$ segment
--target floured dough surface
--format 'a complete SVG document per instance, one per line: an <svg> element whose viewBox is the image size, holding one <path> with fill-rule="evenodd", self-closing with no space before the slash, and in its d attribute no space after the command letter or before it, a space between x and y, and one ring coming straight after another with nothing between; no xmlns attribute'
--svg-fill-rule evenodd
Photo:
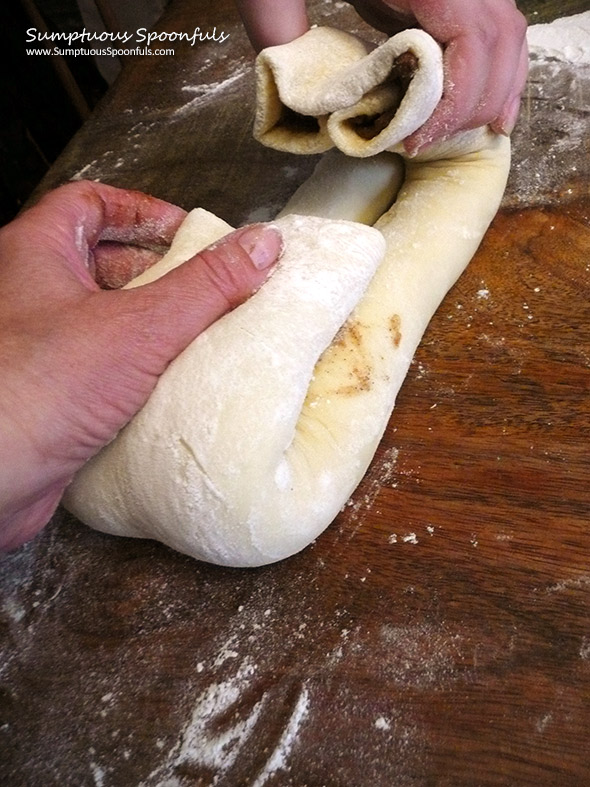
<svg viewBox="0 0 590 787"><path fill-rule="evenodd" d="M365 157L387 150L403 152L403 140L424 123L433 112L441 98L443 89L442 49L429 35L420 30L403 31L372 51L356 38L344 32L327 28L314 28L291 44L268 48L260 54L256 65L258 102L254 128L254 136L266 146L297 153L322 152L335 145L347 155Z"/></svg>
<svg viewBox="0 0 590 787"><path fill-rule="evenodd" d="M258 133L261 119L279 119L281 139L292 149L308 153L310 144L334 145L334 117L352 136L344 145L356 148L355 159L333 150L294 195L277 221L286 243L281 264L256 295L197 337L166 371L146 405L114 441L82 469L67 492L64 503L78 517L99 530L122 535L154 538L202 560L233 566L254 566L282 559L305 547L333 520L363 476L377 448L414 353L433 313L472 257L498 207L508 175L510 142L482 128L447 141L425 156L405 161L393 150L404 151L397 136L418 124L443 84L440 48L420 31L413 31L374 54L346 34L318 29L291 44L260 54ZM167 257L132 283L134 287L156 278L232 229L204 210L189 213ZM388 125L369 138L372 154L367 154L366 135L350 117L389 95L388 69L409 51L420 65L402 95L394 99L401 116L390 118L387 110ZM301 109L304 100L308 127L281 122ZM310 42L319 59L310 68Z"/></svg>
<svg viewBox="0 0 590 787"><path fill-rule="evenodd" d="M373 50L348 33L328 28L314 28L293 42L263 50L257 60L257 105L253 134L263 145L280 150L303 154L323 152L335 146L350 157L371 157L388 150L405 156L404 140L425 123L441 100L443 89L443 59L441 46L424 31L416 29L402 31ZM446 158L481 149L486 143L487 132L481 128L465 132L430 147L419 156L420 160Z"/></svg>
<svg viewBox="0 0 590 787"><path fill-rule="evenodd" d="M316 537L342 506L342 484L348 496L355 486L359 461L355 447L313 416L313 407L301 413L316 363L361 298L383 257L385 242L378 230L351 223L296 216L278 220L286 247L279 267L260 291L197 338L167 369L144 408L109 446L83 468L68 491L64 503L75 514L98 529L115 534L152 537L199 558L228 565L256 564L274 561L299 550ZM188 215L168 256L134 283L141 284L178 264L231 229L201 209Z"/></svg>

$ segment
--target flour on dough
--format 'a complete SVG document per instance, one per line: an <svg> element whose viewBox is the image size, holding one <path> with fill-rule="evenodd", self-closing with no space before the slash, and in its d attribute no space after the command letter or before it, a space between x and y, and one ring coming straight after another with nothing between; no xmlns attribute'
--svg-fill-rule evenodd
<svg viewBox="0 0 590 787"><path fill-rule="evenodd" d="M258 136L270 145L277 142L303 152L332 146L335 139L358 159L333 150L289 201L277 222L285 238L285 254L277 270L251 299L203 332L166 370L145 406L116 438L79 472L65 496L65 506L93 528L120 535L154 538L199 559L231 566L253 566L280 560L304 548L329 525L364 475L385 429L417 345L442 299L472 258L499 205L509 171L510 142L482 128L450 139L416 159L404 159L398 133L419 124L443 84L440 48L421 31L408 31L374 55L345 33L319 28L286 46L260 54ZM383 73L408 51L421 63L403 95L393 97L402 117L387 117L387 128L369 137L350 119L376 97L382 102ZM230 231L230 226L203 210L192 211L178 232L169 255L132 284L136 286L157 277ZM289 121L304 108L306 123ZM346 129L347 142L339 141L339 122ZM310 46L318 57L310 64Z"/></svg>

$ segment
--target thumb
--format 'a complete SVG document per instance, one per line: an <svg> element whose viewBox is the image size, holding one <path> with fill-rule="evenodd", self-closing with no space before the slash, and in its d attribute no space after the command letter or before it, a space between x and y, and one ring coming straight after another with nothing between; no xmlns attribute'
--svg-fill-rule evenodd
<svg viewBox="0 0 590 787"><path fill-rule="evenodd" d="M141 334L156 342L151 349L167 363L179 354L193 339L224 314L247 300L263 283L279 258L282 247L282 239L278 230L271 225L256 224L234 231L153 282L131 289L117 292L137 301L131 309Z"/></svg>
<svg viewBox="0 0 590 787"><path fill-rule="evenodd" d="M304 34L309 28L305 0L237 0L237 7L252 45L257 52L266 47L286 43Z"/></svg>
<svg viewBox="0 0 590 787"><path fill-rule="evenodd" d="M132 289L116 290L96 290L82 296L76 306L53 315L53 324L37 365L36 377L46 383L33 417L40 422L39 433L51 432L46 442L55 446L54 455L61 457L60 464L70 476L80 464L110 440L146 402L160 376L171 362L207 327L226 312L243 302L262 284L280 253L282 240L278 230L269 225L252 225L232 233L154 281Z"/></svg>

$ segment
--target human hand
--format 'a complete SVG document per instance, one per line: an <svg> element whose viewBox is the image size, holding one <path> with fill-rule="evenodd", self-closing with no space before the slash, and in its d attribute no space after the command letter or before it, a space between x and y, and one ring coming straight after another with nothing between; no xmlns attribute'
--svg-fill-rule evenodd
<svg viewBox="0 0 590 787"><path fill-rule="evenodd" d="M512 131L518 115L521 94L525 84L528 70L528 54L526 42L526 22L513 0L349 0L367 22L390 35L410 27L420 26L444 47L445 84L443 97L430 119L405 141L406 150L413 154L425 146L462 131L489 124L493 131L508 135ZM305 16L305 0L237 0L248 34L256 48L283 43L301 35L308 27Z"/></svg>
<svg viewBox="0 0 590 787"><path fill-rule="evenodd" d="M507 135L511 133L518 115L521 94L525 84L528 70L528 51L526 41L526 21L513 0L352 0L356 9L369 23L390 34L418 24L444 47L445 83L443 97L430 119L405 142L408 151L414 153L427 144L449 137L458 132L489 124L493 131Z"/></svg>
<svg viewBox="0 0 590 787"><path fill-rule="evenodd" d="M144 404L166 366L208 325L250 296L262 283L280 252L281 240L277 230L257 224L237 231L154 282L131 290L101 290L94 277L104 282L116 277L127 280L161 256L186 213L181 209L138 192L121 190L97 183L78 182L57 189L0 231L0 451L0 549L11 549L33 536L49 520L73 474L93 455L111 440Z"/></svg>

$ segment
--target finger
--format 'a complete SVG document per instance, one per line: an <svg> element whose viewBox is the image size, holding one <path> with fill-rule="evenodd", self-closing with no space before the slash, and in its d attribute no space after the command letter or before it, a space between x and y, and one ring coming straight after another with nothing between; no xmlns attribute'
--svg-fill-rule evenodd
<svg viewBox="0 0 590 787"><path fill-rule="evenodd" d="M34 206L25 212L3 231L4 237L9 243L10 254L6 256L21 267L20 278L56 297L82 288L93 290L97 287L93 278L94 251L101 241L108 241L104 249L99 249L97 255L101 257L103 271L107 269L109 244L112 252L114 241L154 250L168 247L187 212L176 206L137 191L130 191L88 181L67 184L48 193ZM113 255L119 267L125 251ZM139 255L131 252L129 266ZM160 255L150 255L154 261ZM31 249L37 250L38 254L32 254Z"/></svg>
<svg viewBox="0 0 590 787"><path fill-rule="evenodd" d="M477 8L472 0L449 0L442 14L438 0L415 0L412 4L418 20L441 44L445 45L445 89L443 98L432 117L408 142L407 148L414 153L422 146L460 131L494 122L505 105L511 105L524 86L525 75L522 54L526 33L526 19L517 9L513 0L481 0Z"/></svg>
<svg viewBox="0 0 590 787"><path fill-rule="evenodd" d="M99 287L103 289L120 289L161 259L168 249L164 247L151 249L114 242L106 241L98 244L92 252L93 263L90 267L90 271Z"/></svg>
<svg viewBox="0 0 590 787"><path fill-rule="evenodd" d="M151 352L157 367L153 373L160 374L162 369L158 364L166 364L186 347L193 339L218 318L247 299L261 286L280 254L282 241L279 231L270 225L252 225L232 233L154 282L118 294L128 299L136 335L139 340L147 336L154 340Z"/></svg>
<svg viewBox="0 0 590 787"><path fill-rule="evenodd" d="M526 47L517 51L510 43L503 39L499 40L495 48L482 46L477 36L467 36L450 43L445 52L445 87L442 99L432 116L418 131L407 140L406 147L413 154L434 140L447 138L458 132L496 123L494 130L501 130L503 121L498 120L504 110L508 119L505 124L514 123L518 112L519 96L525 83L528 65Z"/></svg>
<svg viewBox="0 0 590 787"><path fill-rule="evenodd" d="M514 100L519 98L525 83L528 69L528 51L526 45L526 39L523 30L523 36L516 47L513 38L502 33L497 37L494 48L490 44L486 79L479 101L472 116L460 124L460 128L465 129L475 128L492 123L497 119L504 108L512 106Z"/></svg>
<svg viewBox="0 0 590 787"><path fill-rule="evenodd" d="M487 48L479 49L470 38L466 36L449 44L444 54L444 83L443 96L433 114L426 123L406 140L406 149L411 153L415 153L423 147L437 140L446 138L465 126L478 109L485 87L490 58Z"/></svg>
<svg viewBox="0 0 590 787"><path fill-rule="evenodd" d="M49 521L57 508L65 486L65 481L48 489L44 488L36 492L32 501L19 502L18 509L14 513L2 510L3 518L0 534L0 553L6 553L12 551L33 538Z"/></svg>
<svg viewBox="0 0 590 787"><path fill-rule="evenodd" d="M99 183L82 181L68 184L48 193L35 205L20 216L3 230L3 238L10 243L11 257L18 257L18 264L25 267L29 274L32 268L38 270L38 256L43 258L44 278L48 286L53 279L65 283L64 271L68 270L78 282L91 289L96 288L89 272L90 253L100 240L117 241L151 248L169 245L186 212L176 206L138 192L119 189ZM39 255L31 254L31 249L39 249Z"/></svg>
<svg viewBox="0 0 590 787"><path fill-rule="evenodd" d="M90 181L81 181L76 183L70 183L52 194L55 199L60 198L76 215L82 222L86 242L92 248L100 241L104 240L135 244L140 246L169 245L178 227L186 215L185 211L174 205L138 191L122 189Z"/></svg>
<svg viewBox="0 0 590 787"><path fill-rule="evenodd" d="M263 282L280 252L282 241L277 229L264 225L254 225L233 233L155 281L134 289L87 292L68 310L53 316L58 326L43 343L44 350L37 360L36 376L43 381L44 394L28 426L34 436L39 429L46 436L48 445L56 446L53 459L63 476L70 474L112 438L146 402L158 379L169 363L202 331L227 311L248 298ZM58 419L48 417L57 411L62 416Z"/></svg>
<svg viewBox="0 0 590 787"><path fill-rule="evenodd" d="M235 0L248 36L255 50L259 51L266 47L286 43L304 34L309 28L305 0Z"/></svg>
<svg viewBox="0 0 590 787"><path fill-rule="evenodd" d="M491 124L491 128L496 132L508 136L512 133L518 117L521 100L521 94L526 84L529 64L528 48L525 39L523 47L521 51L520 62L514 85L514 90L509 98L506 102L498 116Z"/></svg>

